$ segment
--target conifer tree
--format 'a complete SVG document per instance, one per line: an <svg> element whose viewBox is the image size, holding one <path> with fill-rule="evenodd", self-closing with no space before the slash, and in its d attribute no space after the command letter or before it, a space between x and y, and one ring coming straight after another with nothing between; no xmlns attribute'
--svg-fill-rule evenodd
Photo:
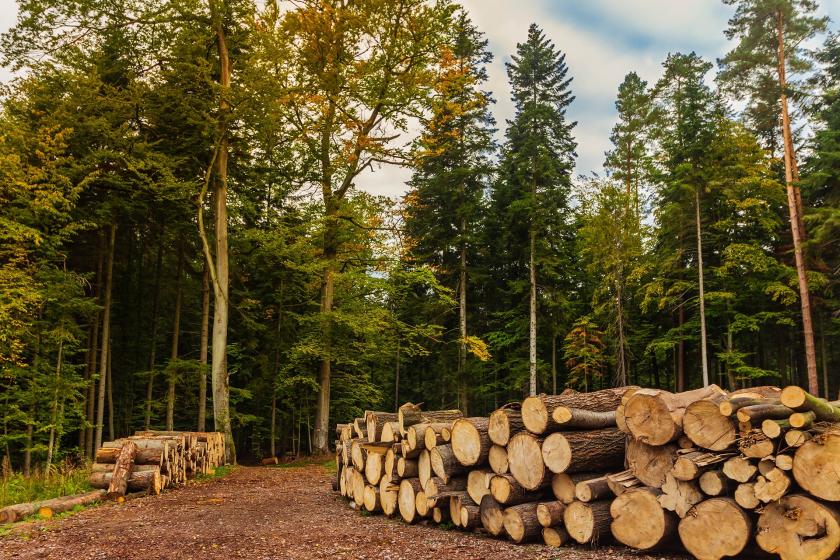
<svg viewBox="0 0 840 560"><path fill-rule="evenodd" d="M573 100L565 57L535 23L529 27L527 41L517 44L517 51L507 67L516 116L508 124L499 181L493 192L493 205L503 232L502 242L509 248L510 270L527 271L529 395L537 394L537 328L539 280L537 271L548 277L569 261L557 262L570 257L573 229L568 210L576 143L572 135L575 124L567 119L566 110ZM512 277L513 292L520 291L524 279ZM513 255L527 255L524 263Z"/></svg>
<svg viewBox="0 0 840 560"><path fill-rule="evenodd" d="M720 79L741 97L745 94L752 99L765 99L769 95L767 75L773 74L777 80L776 99L780 107L785 175L791 228L802 312L803 331L809 390L814 393L818 392L817 370L810 296L803 245L806 235L804 225L804 211L799 185L799 175L788 100L793 82L788 73L794 74L808 69L812 62L803 43L825 29L827 18L816 16L817 2L812 0L723 0L726 4L736 6L736 11L730 20L725 34L728 39L735 39L739 42L720 62L722 68Z"/></svg>
<svg viewBox="0 0 840 560"><path fill-rule="evenodd" d="M494 122L489 110L492 99L482 88L487 80L485 67L492 59L485 40L463 11L457 15L452 27L450 43L442 52L439 73L428 108L430 115L416 144L415 155L415 169L405 201L405 228L409 236L413 258L436 269L443 283L453 288L458 300L458 359L457 363L458 407L467 411L469 402L466 362L468 350L468 271L474 267L485 193L492 169L490 158L495 146L492 136Z"/></svg>

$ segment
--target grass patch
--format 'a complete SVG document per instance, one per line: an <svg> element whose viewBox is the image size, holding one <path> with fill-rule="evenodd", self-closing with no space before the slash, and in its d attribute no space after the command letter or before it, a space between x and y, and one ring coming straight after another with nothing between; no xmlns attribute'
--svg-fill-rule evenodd
<svg viewBox="0 0 840 560"><path fill-rule="evenodd" d="M208 481L225 477L233 471L237 467L232 465L226 465L224 466L220 466L215 468L213 474L198 474L191 480L200 482L204 481Z"/></svg>
<svg viewBox="0 0 840 560"><path fill-rule="evenodd" d="M273 468L297 468L315 465L319 465L331 471L336 471L336 463L335 458L327 457L307 457L284 463L280 463L276 465L269 465Z"/></svg>
<svg viewBox="0 0 840 560"><path fill-rule="evenodd" d="M14 473L0 479L0 507L20 503L44 500L91 491L89 483L90 470L86 467L61 466L48 473L36 471L28 478L19 473Z"/></svg>

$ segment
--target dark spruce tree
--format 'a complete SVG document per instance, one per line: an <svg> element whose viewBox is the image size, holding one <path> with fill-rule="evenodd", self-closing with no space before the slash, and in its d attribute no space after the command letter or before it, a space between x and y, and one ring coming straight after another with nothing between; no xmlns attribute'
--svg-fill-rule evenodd
<svg viewBox="0 0 840 560"><path fill-rule="evenodd" d="M537 392L537 329L539 298L554 310L565 308L571 284L574 243L574 226L570 210L571 176L576 155L576 143L572 134L575 123L568 120L566 110L573 100L565 57L535 24L531 24L526 41L517 45L517 50L507 68L516 115L508 123L499 176L492 193L491 243L496 247L496 269L493 274L494 281L506 283L506 297L491 341L505 349L509 370L522 371L521 363L517 357L523 338L528 340L528 393L532 395ZM528 310L524 321L520 310L526 301ZM559 314L543 311L542 316L556 318ZM552 336L560 329L551 324Z"/></svg>
<svg viewBox="0 0 840 560"><path fill-rule="evenodd" d="M484 199L493 169L491 158L495 149L493 137L495 123L490 113L491 95L482 89L487 79L485 67L493 58L486 41L462 10L455 19L447 47L442 52L438 76L428 104L428 118L415 145L415 169L405 201L405 230L410 239L411 257L416 263L432 266L442 284L453 290L458 302L457 327L446 330L457 333L457 406L466 412L470 402L467 357L472 348L479 357L484 357L481 341L469 335L468 318L468 295L472 281L471 274L476 267Z"/></svg>

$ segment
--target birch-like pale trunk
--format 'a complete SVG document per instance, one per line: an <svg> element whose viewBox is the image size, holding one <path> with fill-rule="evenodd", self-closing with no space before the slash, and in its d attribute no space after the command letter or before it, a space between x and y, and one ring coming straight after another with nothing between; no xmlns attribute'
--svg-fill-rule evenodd
<svg viewBox="0 0 840 560"><path fill-rule="evenodd" d="M798 185L794 185L794 169L796 168L787 98L786 65L784 39L784 21L782 11L777 11L777 57L784 150L785 180L794 250L795 262L799 287L808 382L808 391L816 395L819 390L810 296L802 244L803 235L802 220L802 205Z"/></svg>
<svg viewBox="0 0 840 560"><path fill-rule="evenodd" d="M707 337L705 313L704 279L702 249L702 229L700 211L700 200L699 187L695 191L695 220L697 244L698 274L699 301L700 317L701 339L700 349L703 386L706 387L709 385L709 379L707 355Z"/></svg>
<svg viewBox="0 0 840 560"><path fill-rule="evenodd" d="M93 454L101 447L103 436L106 387L110 347L110 322L112 295L113 273L116 231L116 221L113 221L108 230L108 240L107 257L105 269L105 280L102 318L99 381L97 400L97 406L94 447Z"/></svg>

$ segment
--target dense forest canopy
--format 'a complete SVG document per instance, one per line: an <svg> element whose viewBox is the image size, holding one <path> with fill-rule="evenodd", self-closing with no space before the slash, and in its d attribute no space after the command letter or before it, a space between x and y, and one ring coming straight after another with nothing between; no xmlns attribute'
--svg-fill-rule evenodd
<svg viewBox="0 0 840 560"><path fill-rule="evenodd" d="M632 384L683 390L713 383L732 389L759 384L799 384L834 400L839 389L840 302L840 38L812 0L723 0L733 11L726 33L731 49L719 62L679 51L663 56L660 78L650 84L630 69L616 93L617 116L601 176L574 176L576 123L566 113L575 102L575 68L567 65L560 40L532 24L506 64L515 115L496 123L486 67L493 60L487 41L462 7L450 0L298 0L280 3L245 0L20 0L18 24L2 37L3 64L18 73L3 89L0 116L0 443L5 463L16 469L89 457L102 442L145 427L225 431L240 457L323 451L331 444L330 423L407 401L481 414L528 394ZM406 166L413 175L400 199L371 196L358 186L360 175L383 166Z"/></svg>

